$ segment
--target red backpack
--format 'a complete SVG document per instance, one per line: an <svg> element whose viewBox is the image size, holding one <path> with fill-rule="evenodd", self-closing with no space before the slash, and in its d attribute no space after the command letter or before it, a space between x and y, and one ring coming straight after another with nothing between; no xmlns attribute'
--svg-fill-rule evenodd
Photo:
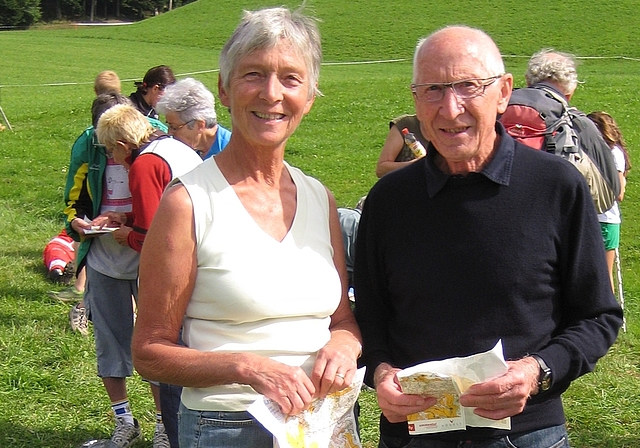
<svg viewBox="0 0 640 448"><path fill-rule="evenodd" d="M588 184L598 213L602 213L613 206L616 194L613 181L607 178L618 173L611 173L596 164L592 158L581 148L579 135L575 129L575 121L582 119L586 115L576 109L569 106L564 97L546 87L530 87L514 90L506 110L499 119L507 133L520 142L534 149L546 151L564 158L577 168L585 178ZM606 147L606 143L602 142L609 154L610 150Z"/></svg>

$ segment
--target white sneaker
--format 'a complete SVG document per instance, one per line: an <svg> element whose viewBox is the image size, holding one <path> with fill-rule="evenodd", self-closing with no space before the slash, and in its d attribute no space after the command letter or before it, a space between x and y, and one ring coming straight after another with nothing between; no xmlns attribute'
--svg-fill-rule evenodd
<svg viewBox="0 0 640 448"><path fill-rule="evenodd" d="M123 417L116 416L116 427L110 441L120 448L126 448L132 445L141 435L138 421L134 418L134 425L127 423Z"/></svg>
<svg viewBox="0 0 640 448"><path fill-rule="evenodd" d="M69 311L69 320L72 331L76 331L80 332L84 336L88 336L88 321L86 313L86 309L79 304L77 304Z"/></svg>
<svg viewBox="0 0 640 448"><path fill-rule="evenodd" d="M171 448L170 443L168 437L165 432L163 425L159 429L157 425L154 433L153 442L153 448Z"/></svg>

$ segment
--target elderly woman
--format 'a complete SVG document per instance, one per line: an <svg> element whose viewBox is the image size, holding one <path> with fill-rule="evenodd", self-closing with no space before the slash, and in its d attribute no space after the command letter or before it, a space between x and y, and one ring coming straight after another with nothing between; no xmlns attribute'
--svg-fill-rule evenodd
<svg viewBox="0 0 640 448"><path fill-rule="evenodd" d="M205 159L221 152L229 142L231 135L230 131L218 124L213 94L199 81L192 78L186 78L168 86L156 107L158 112L165 115L170 135L188 145L198 152Z"/></svg>
<svg viewBox="0 0 640 448"><path fill-rule="evenodd" d="M280 7L245 13L244 18L222 50L220 58L219 95L222 104L230 109L233 131L228 147L215 157L210 158L166 191L147 237L140 264L139 314L133 342L134 364L143 377L184 386L180 414L180 447L273 447L272 436L245 411L261 394L275 401L286 414L297 414L309 406L312 400L348 386L353 380L361 347L359 331L348 304L344 255L335 199L319 182L284 162L285 143L314 103L321 56L319 33L313 20ZM182 324L185 347L177 344Z"/></svg>

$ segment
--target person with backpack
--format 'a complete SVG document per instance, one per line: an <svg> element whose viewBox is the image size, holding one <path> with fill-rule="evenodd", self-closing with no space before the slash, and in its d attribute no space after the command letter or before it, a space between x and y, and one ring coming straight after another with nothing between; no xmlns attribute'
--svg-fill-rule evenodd
<svg viewBox="0 0 640 448"><path fill-rule="evenodd" d="M547 48L534 54L529 61L525 77L528 87L514 90L506 110L499 118L508 133L522 143L539 150L545 150L565 158L575 166L587 180L597 210L599 214L611 208L620 191L620 182L614 160L609 147L603 139L595 125L588 119L584 113L568 105L578 84L575 56Z"/></svg>
<svg viewBox="0 0 640 448"><path fill-rule="evenodd" d="M631 168L630 159L623 136L617 124L610 114L602 111L594 111L586 116L595 123L607 143L611 149L619 175L621 186L620 194L616 197L616 201L611 208L598 216L601 227L603 239L605 247L607 262L612 288L615 293L615 286L613 274L613 269L615 261L616 250L619 246L620 234L621 215L618 203L623 200L626 184L627 171Z"/></svg>

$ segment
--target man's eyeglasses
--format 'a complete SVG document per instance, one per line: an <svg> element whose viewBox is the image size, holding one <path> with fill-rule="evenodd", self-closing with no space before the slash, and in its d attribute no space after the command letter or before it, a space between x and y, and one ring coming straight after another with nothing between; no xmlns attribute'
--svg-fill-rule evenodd
<svg viewBox="0 0 640 448"><path fill-rule="evenodd" d="M411 84L411 91L417 100L423 102L437 102L443 99L446 88L450 87L458 99L471 99L483 95L487 87L504 75L496 75L496 76L485 78L475 78L458 81L451 83L435 83Z"/></svg>
<svg viewBox="0 0 640 448"><path fill-rule="evenodd" d="M168 122L166 122L166 124L168 127L170 131L175 132L179 131L181 129L185 126L195 121L195 119L192 119L178 126L176 126Z"/></svg>

